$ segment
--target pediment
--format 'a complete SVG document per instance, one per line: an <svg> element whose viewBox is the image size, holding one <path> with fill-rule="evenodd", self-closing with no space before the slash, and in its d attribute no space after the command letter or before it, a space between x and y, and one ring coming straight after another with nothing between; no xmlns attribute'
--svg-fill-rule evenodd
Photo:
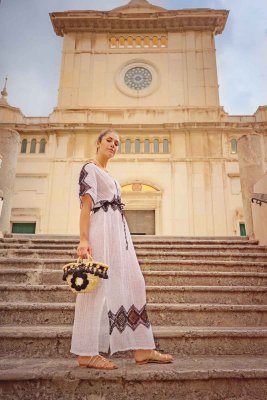
<svg viewBox="0 0 267 400"><path fill-rule="evenodd" d="M150 3L146 0L131 0L129 3L123 6L115 8L116 9L111 10L111 12L128 13L126 14L133 13L145 13L162 12L167 10L161 7L157 6L156 6Z"/></svg>

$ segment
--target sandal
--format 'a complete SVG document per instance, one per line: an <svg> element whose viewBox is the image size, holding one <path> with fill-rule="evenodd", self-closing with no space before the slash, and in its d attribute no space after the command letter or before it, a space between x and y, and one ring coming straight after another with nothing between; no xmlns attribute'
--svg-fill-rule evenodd
<svg viewBox="0 0 267 400"><path fill-rule="evenodd" d="M79 365L80 367L85 368L101 369L106 370L119 369L117 368L119 367L109 360L105 358L100 355L96 355L98 356L90 356L90 359L89 357L85 360L81 360L80 362L78 358Z"/></svg>
<svg viewBox="0 0 267 400"><path fill-rule="evenodd" d="M159 352L155 350L151 350L150 354L149 355L146 359L139 361L135 360L136 364L140 365L150 363L158 363L163 364L172 363L173 361L173 357L168 354L162 354Z"/></svg>

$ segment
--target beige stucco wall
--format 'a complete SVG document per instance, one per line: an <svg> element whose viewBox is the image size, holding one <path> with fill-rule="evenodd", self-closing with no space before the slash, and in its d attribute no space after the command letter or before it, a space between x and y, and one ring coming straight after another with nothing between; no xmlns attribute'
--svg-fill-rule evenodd
<svg viewBox="0 0 267 400"><path fill-rule="evenodd" d="M102 108L109 107L156 107L192 106L205 107L210 106L219 107L218 85L215 52L214 38L212 32L198 32L168 33L168 48L124 49L111 49L109 45L109 34L77 33L65 34L62 55L62 63L59 93L58 107L62 108L81 107L98 107ZM160 82L158 90L145 98L136 98L124 95L117 87L115 76L126 62L141 61L151 63L157 71Z"/></svg>
<svg viewBox="0 0 267 400"><path fill-rule="evenodd" d="M242 219L242 202L240 190L232 194L232 179L239 179L238 161L236 154L230 154L229 136L221 131L205 132L201 131L183 132L178 130L174 132L168 132L170 140L170 154L118 154L110 163L110 173L120 181L121 186L138 182L158 188L158 195L155 200L149 193L136 195L132 198L127 195L123 196L123 200L126 204L126 209L156 209L156 234L173 235L239 235L238 224ZM94 155L94 145L97 133L66 133L52 133L49 137L46 154L19 154L17 177L13 202L13 222L29 221L35 217L38 221L37 226L38 233L78 234L79 224L78 176L83 163ZM24 214L18 213L21 208L25 210ZM31 209L27 216L27 204Z"/></svg>

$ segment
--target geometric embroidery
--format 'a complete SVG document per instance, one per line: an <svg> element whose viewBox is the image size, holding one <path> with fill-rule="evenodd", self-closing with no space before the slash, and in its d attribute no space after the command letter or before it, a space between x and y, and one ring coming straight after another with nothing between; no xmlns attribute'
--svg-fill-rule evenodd
<svg viewBox="0 0 267 400"><path fill-rule="evenodd" d="M85 182L85 179L88 174L88 173L85 168L85 166L88 164L85 164L82 169L80 173L79 179L79 183L80 187L79 196L82 196L87 190L92 188L89 184Z"/></svg>
<svg viewBox="0 0 267 400"><path fill-rule="evenodd" d="M121 198L118 196L114 195L112 200L111 201L107 200L100 200L99 202L100 206L94 208L94 212L100 211L98 210L102 208L105 212L108 212L109 206L115 211L118 210L121 212L123 211L123 206L125 205L121 202Z"/></svg>
<svg viewBox="0 0 267 400"><path fill-rule="evenodd" d="M110 329L110 335L116 326L121 334L125 329L128 325L133 331L141 324L148 328L150 327L150 323L148 318L146 304L139 310L133 304L127 312L123 305L120 307L116 314L113 314L110 310L108 313Z"/></svg>

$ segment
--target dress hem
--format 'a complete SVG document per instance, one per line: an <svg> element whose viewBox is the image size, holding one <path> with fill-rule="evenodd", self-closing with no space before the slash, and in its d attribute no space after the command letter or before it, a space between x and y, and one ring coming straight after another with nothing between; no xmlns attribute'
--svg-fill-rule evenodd
<svg viewBox="0 0 267 400"><path fill-rule="evenodd" d="M137 346L135 347L129 347L111 352L110 353L105 351L101 351L98 353L94 353L96 352L90 354L86 353L78 353L72 350L70 350L70 353L74 354L78 356L87 356L89 357L99 355L99 353L105 353L105 354L109 354L111 356L116 353L121 352L133 350L152 350L156 349L156 346L153 347L149 346Z"/></svg>
<svg viewBox="0 0 267 400"><path fill-rule="evenodd" d="M150 347L146 346L138 346L134 347L128 347L124 349L114 350L116 351L110 352L110 355L112 355L118 352L128 351L133 350L152 350L156 349L156 346L153 347L149 346Z"/></svg>

